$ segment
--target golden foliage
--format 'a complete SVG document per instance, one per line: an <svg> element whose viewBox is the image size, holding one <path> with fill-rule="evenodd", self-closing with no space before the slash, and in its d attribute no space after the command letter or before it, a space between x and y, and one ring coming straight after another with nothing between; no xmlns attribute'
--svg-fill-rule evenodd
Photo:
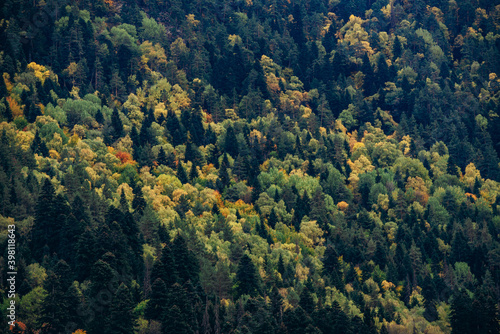
<svg viewBox="0 0 500 334"><path fill-rule="evenodd" d="M3 78L5 84L8 91L9 92L11 92L13 85L10 81L10 75L7 73L3 73L2 79Z"/></svg>
<svg viewBox="0 0 500 334"><path fill-rule="evenodd" d="M425 207L429 198L428 189L425 184L425 181L421 178L417 176L418 177L409 177L405 187L407 191L412 188L415 192L415 196L417 201Z"/></svg>
<svg viewBox="0 0 500 334"><path fill-rule="evenodd" d="M396 288L395 287L394 283L390 282L386 280L383 280L381 284L383 290L386 291L390 289Z"/></svg>
<svg viewBox="0 0 500 334"><path fill-rule="evenodd" d="M50 70L47 70L45 66L34 63L36 62L32 62L27 65L27 69L28 69L34 72L35 77L37 77L42 83L43 84L46 78L48 78L50 75Z"/></svg>
<svg viewBox="0 0 500 334"><path fill-rule="evenodd" d="M6 99L12 112L13 118L23 116L23 112L20 105L18 104L16 100L9 96L5 98Z"/></svg>
<svg viewBox="0 0 500 334"><path fill-rule="evenodd" d="M347 202L343 201L342 201L337 204L337 208L342 211L348 210L346 209L350 206L349 205Z"/></svg>
<svg viewBox="0 0 500 334"><path fill-rule="evenodd" d="M132 157L130 153L125 152L121 151L117 151L116 153L115 151L115 156L120 159L121 163L124 164L131 163L129 164L134 164L135 162Z"/></svg>
<svg viewBox="0 0 500 334"><path fill-rule="evenodd" d="M476 178L477 178L481 181L482 181L481 174L480 176L480 171L475 167L474 163L470 163L466 168L465 170L465 174L463 175L462 180L471 190L474 185Z"/></svg>
<svg viewBox="0 0 500 334"><path fill-rule="evenodd" d="M475 202L477 200L477 196L471 193L465 193L465 194L468 198L472 198Z"/></svg>

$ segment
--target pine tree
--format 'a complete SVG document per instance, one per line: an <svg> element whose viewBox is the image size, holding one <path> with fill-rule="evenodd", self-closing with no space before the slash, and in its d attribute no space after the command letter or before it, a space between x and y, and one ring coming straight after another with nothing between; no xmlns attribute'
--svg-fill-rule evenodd
<svg viewBox="0 0 500 334"><path fill-rule="evenodd" d="M134 304L133 304L129 288L123 283L121 283L114 295L113 300L111 304L110 310L109 321L110 334L126 334L134 332L135 322Z"/></svg>
<svg viewBox="0 0 500 334"><path fill-rule="evenodd" d="M151 278L153 282L158 278L162 280L165 284L168 289L179 280L179 276L176 270L176 266L171 248L167 244L162 250L160 258L155 261L153 268Z"/></svg>
<svg viewBox="0 0 500 334"><path fill-rule="evenodd" d="M401 43L398 36L395 36L394 40L393 49L394 60L400 57L401 57L403 51Z"/></svg>
<svg viewBox="0 0 500 334"><path fill-rule="evenodd" d="M224 144L224 152L230 155L231 155L231 157L235 158L238 156L239 150L238 142L232 126L229 126L226 131L225 139Z"/></svg>
<svg viewBox="0 0 500 334"><path fill-rule="evenodd" d="M112 303L113 293L116 288L116 273L106 261L98 260L92 267L90 277L89 297L93 300L100 301L101 307L95 311L95 316L89 325L89 330L96 333L103 332L107 332L110 328L110 307Z"/></svg>
<svg viewBox="0 0 500 334"><path fill-rule="evenodd" d="M152 293L145 310L145 318L151 320L161 320L166 310L165 308L167 304L168 298L167 288L164 281L160 278L157 278L154 282L152 286Z"/></svg>
<svg viewBox="0 0 500 334"><path fill-rule="evenodd" d="M146 202L143 195L142 189L140 186L136 185L133 189L134 197L132 203L132 207L134 211L140 213L138 214L142 214L145 208L147 203Z"/></svg>
<svg viewBox="0 0 500 334"><path fill-rule="evenodd" d="M47 324L46 330L56 333L63 332L69 323L79 324L80 320L76 310L78 308L80 301L74 298L74 288L72 285L71 268L62 259L54 266L54 271L50 270L44 283L44 288L48 293L47 297L43 300L42 309L41 322Z"/></svg>
<svg viewBox="0 0 500 334"><path fill-rule="evenodd" d="M273 208L272 208L268 219L268 223L270 227L274 229L276 227L276 223L279 221L273 206Z"/></svg>
<svg viewBox="0 0 500 334"><path fill-rule="evenodd" d="M95 118L96 122L100 123L98 124L103 124L104 122L104 117L102 113L101 109L99 109L96 114Z"/></svg>
<svg viewBox="0 0 500 334"><path fill-rule="evenodd" d="M253 296L257 295L260 291L260 284L258 274L254 264L248 255L244 254L239 263L236 276L237 285L236 286L236 296L239 297L242 295L248 295Z"/></svg>
<svg viewBox="0 0 500 334"><path fill-rule="evenodd" d="M10 107L10 105L8 101L4 100L5 109L3 115L2 115L4 120L5 120L8 122L12 122L13 120L13 116L12 111ZM0 82L3 82L3 79L0 78ZM0 96L5 96L2 94L0 94Z"/></svg>
<svg viewBox="0 0 500 334"><path fill-rule="evenodd" d="M167 157L165 152L162 146L161 146L158 154L157 161L159 165L161 165L168 166Z"/></svg>
<svg viewBox="0 0 500 334"><path fill-rule="evenodd" d="M219 170L219 178L222 184L223 188L225 188L228 184L229 186L230 178L227 168L228 169L229 167L229 163L228 158L226 152L223 157L223 158L220 169Z"/></svg>
<svg viewBox="0 0 500 334"><path fill-rule="evenodd" d="M474 333L472 321L472 317L473 313L471 308L472 304L472 300L468 295L466 291L462 290L456 292L453 297L451 304L450 324L452 328L452 334L463 334Z"/></svg>
<svg viewBox="0 0 500 334"><path fill-rule="evenodd" d="M182 184L185 184L189 182L188 178L187 177L186 172L181 161L178 161L177 164L177 177Z"/></svg>
<svg viewBox="0 0 500 334"><path fill-rule="evenodd" d="M123 124L117 109L115 108L114 107L111 117L111 125L113 129L112 135L114 141L122 137L124 129L123 128Z"/></svg>
<svg viewBox="0 0 500 334"><path fill-rule="evenodd" d="M185 131L181 125L175 113L171 110L167 115L167 118L166 127L171 138L171 142L174 147L184 143L185 139Z"/></svg>
<svg viewBox="0 0 500 334"><path fill-rule="evenodd" d="M198 326L195 316L194 307L195 301L181 285L176 283L169 290L168 296L167 311L163 316L163 333L192 333L196 331Z"/></svg>
<svg viewBox="0 0 500 334"><path fill-rule="evenodd" d="M175 239L172 245L172 253L174 257L174 266L175 272L179 275L180 283L184 283L189 280L194 283L198 282L199 269L199 265L197 260L193 252L188 249L185 239L179 235Z"/></svg>
<svg viewBox="0 0 500 334"><path fill-rule="evenodd" d="M55 202L56 197L54 187L49 179L45 179L44 183L41 190L36 209L35 216L35 222L32 231L32 239L31 246L35 259L40 263L44 254L41 251L46 245L53 250L58 238L54 231L58 231L61 222L57 220Z"/></svg>
<svg viewBox="0 0 500 334"><path fill-rule="evenodd" d="M41 111L39 106L38 106L32 102L29 105L25 106L24 114L26 119L29 123L33 123L35 122L37 117L42 115Z"/></svg>
<svg viewBox="0 0 500 334"><path fill-rule="evenodd" d="M315 307L314 302L312 295L310 291L306 286L301 293L300 298L299 306L303 308L307 313L311 315L313 312Z"/></svg>
<svg viewBox="0 0 500 334"><path fill-rule="evenodd" d="M189 178L191 181L192 182L199 176L196 164L192 163L190 170L189 177Z"/></svg>
<svg viewBox="0 0 500 334"><path fill-rule="evenodd" d="M203 126L203 120L201 111L198 107L198 109L192 109L191 114L189 126L189 131L192 137L192 141L196 146L200 146L206 144L207 144L205 137L205 130Z"/></svg>
<svg viewBox="0 0 500 334"><path fill-rule="evenodd" d="M48 157L49 155L49 151L45 143L45 141L40 138L39 133L40 132L36 131L35 136L30 147L34 154L38 154L44 157Z"/></svg>

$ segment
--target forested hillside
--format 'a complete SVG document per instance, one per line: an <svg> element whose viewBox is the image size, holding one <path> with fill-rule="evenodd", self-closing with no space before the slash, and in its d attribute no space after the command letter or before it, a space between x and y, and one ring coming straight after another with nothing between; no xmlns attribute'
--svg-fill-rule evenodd
<svg viewBox="0 0 500 334"><path fill-rule="evenodd" d="M0 2L0 277L2 333L181 334L460 333L500 333L500 0L96 0L5 0ZM16 298L9 296L9 244L15 238ZM8 326L9 307L15 301L16 326Z"/></svg>

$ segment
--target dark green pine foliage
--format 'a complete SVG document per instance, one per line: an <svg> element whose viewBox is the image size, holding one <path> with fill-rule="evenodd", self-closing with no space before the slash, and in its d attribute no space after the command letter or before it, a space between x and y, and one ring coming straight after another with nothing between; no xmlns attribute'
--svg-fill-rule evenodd
<svg viewBox="0 0 500 334"><path fill-rule="evenodd" d="M197 283L199 279L199 266L198 262L194 253L188 249L187 244L184 238L180 235L175 238L171 248L174 259L174 268L180 279L179 283L183 284L188 281L195 283Z"/></svg>
<svg viewBox="0 0 500 334"><path fill-rule="evenodd" d="M149 109L144 118L139 135L139 141L141 146L148 145L152 146L156 145L156 139L154 135L153 131L151 128L152 123L156 120L155 119L154 113L152 109Z"/></svg>
<svg viewBox="0 0 500 334"><path fill-rule="evenodd" d="M33 153L38 154L44 157L48 157L49 155L49 151L46 145L44 140L41 139L38 131L37 131L30 147Z"/></svg>
<svg viewBox="0 0 500 334"><path fill-rule="evenodd" d="M140 279L143 268L143 261L142 257L143 249L142 245L144 244L143 238L133 214L129 212L126 212L120 224L121 230L123 233L121 237L125 240L126 244L122 246L126 249L126 253L125 262L130 262L131 266L133 270L131 271L136 275L134 276Z"/></svg>
<svg viewBox="0 0 500 334"><path fill-rule="evenodd" d="M186 138L185 131L178 118L174 112L173 111L169 111L167 115L166 128L170 137L171 141L171 143L174 147L181 144L185 142Z"/></svg>
<svg viewBox="0 0 500 334"><path fill-rule="evenodd" d="M347 333L345 334L358 333L351 328L351 324L349 319L343 311L337 301L333 301L332 306L319 309L314 312L312 316L314 320L317 327L324 333Z"/></svg>
<svg viewBox="0 0 500 334"><path fill-rule="evenodd" d="M50 180L46 178L41 190L36 208L35 221L32 231L32 236L33 234L31 245L32 253L37 261L40 263L44 255L52 255L53 252L57 250L60 239L58 233L55 231L60 231L65 222L65 218L64 214L68 211L64 204L64 199L60 196L56 196L54 188Z"/></svg>
<svg viewBox="0 0 500 334"><path fill-rule="evenodd" d="M184 162L192 161L194 164L198 165L201 163L201 159L200 154L197 147L192 142L190 133L188 131L186 144L185 157Z"/></svg>
<svg viewBox="0 0 500 334"><path fill-rule="evenodd" d="M152 290L151 295L146 307L145 312L145 318L147 319L160 321L165 313L168 300L168 291L164 281L160 278L157 278L154 282L151 289Z"/></svg>
<svg viewBox="0 0 500 334"><path fill-rule="evenodd" d="M318 329L313 326L313 321L311 317L307 314L300 305L292 310L289 310L284 313L283 320L286 327L288 333L292 334L309 333L322 333Z"/></svg>
<svg viewBox="0 0 500 334"><path fill-rule="evenodd" d="M136 160L138 155L136 151L140 148L141 144L139 136L139 133L136 126L134 124L130 132L130 139L131 139L133 143L134 153L134 157Z"/></svg>
<svg viewBox="0 0 500 334"><path fill-rule="evenodd" d="M41 322L47 324L47 331L57 333L64 332L68 325L73 324L77 325L81 324L81 320L77 311L80 303L80 298L76 296L74 286L72 286L72 274L71 269L67 263L61 259L55 266L53 271L49 269L44 285L44 289L50 294L43 300L42 307Z"/></svg>
<svg viewBox="0 0 500 334"><path fill-rule="evenodd" d="M403 50L401 43L398 36L397 35L394 39L393 48L393 53L394 59L401 57Z"/></svg>
<svg viewBox="0 0 500 334"><path fill-rule="evenodd" d="M35 122L37 117L42 115L41 111L39 106L32 102L28 104L30 105L26 105L24 110L24 114L26 119L29 123L33 123Z"/></svg>
<svg viewBox="0 0 500 334"><path fill-rule="evenodd" d="M370 96L377 92L377 88L375 85L375 75L373 69L371 65L370 60L367 54L363 54L363 63L361 68L361 72L365 75L363 83L364 93L365 91L365 96Z"/></svg>
<svg viewBox="0 0 500 334"><path fill-rule="evenodd" d="M298 198L295 212L294 217L296 221L295 226L297 230L298 230L303 217L310 214L311 209L310 202L310 198L307 192L308 191L304 191L303 195Z"/></svg>
<svg viewBox="0 0 500 334"><path fill-rule="evenodd" d="M271 210L271 211L268 218L268 223L270 227L274 229L275 228L277 223L279 220L279 219L273 207Z"/></svg>
<svg viewBox="0 0 500 334"><path fill-rule="evenodd" d="M95 235L95 232L88 227L78 239L76 246L76 268L77 276L79 280L83 280L88 277L91 269L92 264L96 261L98 257L96 248L97 244L97 239Z"/></svg>
<svg viewBox="0 0 500 334"><path fill-rule="evenodd" d="M473 322L474 311L472 308L472 301L471 299L465 290L460 290L455 293L451 302L451 307L450 322L452 329L452 334L465 334L474 333Z"/></svg>
<svg viewBox="0 0 500 334"><path fill-rule="evenodd" d="M238 156L239 150L238 142L232 126L229 126L226 131L226 133L224 143L224 152L228 154L232 157L235 158Z"/></svg>
<svg viewBox="0 0 500 334"><path fill-rule="evenodd" d="M112 140L115 141L123 136L124 131L123 124L118 111L116 108L114 108L111 117L111 126L113 129L111 133Z"/></svg>
<svg viewBox="0 0 500 334"><path fill-rule="evenodd" d="M339 256L335 249L334 249L332 245L328 245L325 251L323 259L323 274L328 276L331 280L332 285L336 287L342 292L344 288L343 280L342 279L342 275L340 271L340 266L338 258Z"/></svg>
<svg viewBox="0 0 500 334"><path fill-rule="evenodd" d="M191 135L192 142L197 146L206 145L208 143L205 137L205 130L203 126L203 121L202 114L200 109L192 109L190 118L189 127L189 132Z"/></svg>
<svg viewBox="0 0 500 334"><path fill-rule="evenodd" d="M189 180L193 183L199 175L196 164L192 163L189 174Z"/></svg>
<svg viewBox="0 0 500 334"><path fill-rule="evenodd" d="M167 160L167 156L165 152L165 151L161 145L157 158L157 161L159 165L169 166L167 165L169 165Z"/></svg>
<svg viewBox="0 0 500 334"><path fill-rule="evenodd" d="M80 197L77 195L73 201L72 212L67 217L60 231L59 253L60 257L67 261L74 268L76 259L74 255L77 251L77 244L80 237L83 233L90 222L90 218L85 211L84 204Z"/></svg>
<svg viewBox="0 0 500 334"><path fill-rule="evenodd" d="M174 284L179 281L179 276L176 270L176 265L174 259L173 253L170 247L167 245L161 250L161 256L154 264L151 276L151 280L154 282L158 279L162 280L168 289Z"/></svg>
<svg viewBox="0 0 500 334"><path fill-rule="evenodd" d="M132 203L132 209L136 212L140 214L142 214L147 204L144 198L143 192L142 191L142 187L141 187L137 184L133 187L133 191L134 197Z"/></svg>
<svg viewBox="0 0 500 334"><path fill-rule="evenodd" d="M310 315L313 313L315 306L313 298L311 292L307 286L306 285L300 295L299 307L300 306L306 312Z"/></svg>
<svg viewBox="0 0 500 334"><path fill-rule="evenodd" d="M99 109L96 114L95 116L95 120L100 124L103 124L104 122L104 117L102 113L101 109Z"/></svg>
<svg viewBox="0 0 500 334"><path fill-rule="evenodd" d="M109 324L110 329L108 333L113 334L126 334L134 332L136 318L134 310L134 304L132 301L131 294L129 288L122 282L114 294L112 302L110 307Z"/></svg>
<svg viewBox="0 0 500 334"><path fill-rule="evenodd" d="M255 296L261 291L260 286L260 281L257 270L250 257L245 253L240 260L237 271L236 278L236 287L235 292L237 298L243 295Z"/></svg>
<svg viewBox="0 0 500 334"><path fill-rule="evenodd" d="M229 185L230 179L230 177L228 171L229 166L229 162L226 152L223 157L219 171L219 176L218 174L219 180L220 180L222 185L222 189L221 190L228 185Z"/></svg>
<svg viewBox="0 0 500 334"><path fill-rule="evenodd" d="M183 165L181 161L178 161L177 164L177 177L182 184L185 184L189 182L186 172Z"/></svg>
<svg viewBox="0 0 500 334"><path fill-rule="evenodd" d="M12 122L13 120L13 116L12 111L10 107L10 105L5 99L4 103L5 107L4 113L3 111L2 119L8 122ZM4 80L0 80L0 88L1 86L1 85ZM0 96L4 96L4 94L0 94Z"/></svg>
<svg viewBox="0 0 500 334"><path fill-rule="evenodd" d="M195 333L198 326L195 316L193 304L193 301L187 292L180 284L176 283L169 289L168 298L168 302L166 306L166 311L163 315L162 328L162 333Z"/></svg>
<svg viewBox="0 0 500 334"><path fill-rule="evenodd" d="M116 273L106 261L98 260L92 267L90 275L90 284L88 292L88 301L86 305L88 311L93 309L95 316L91 318L88 327L90 333L105 333L111 330L110 317L110 308L112 304L114 292L116 288ZM95 309L95 305L101 306Z"/></svg>

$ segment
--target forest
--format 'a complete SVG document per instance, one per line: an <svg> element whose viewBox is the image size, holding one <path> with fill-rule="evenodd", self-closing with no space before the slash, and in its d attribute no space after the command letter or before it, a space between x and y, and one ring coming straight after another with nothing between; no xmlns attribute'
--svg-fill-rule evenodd
<svg viewBox="0 0 500 334"><path fill-rule="evenodd" d="M24 334L327 334L500 333L500 0L2 0L0 8L0 332ZM15 304L15 321L9 324L10 306Z"/></svg>

